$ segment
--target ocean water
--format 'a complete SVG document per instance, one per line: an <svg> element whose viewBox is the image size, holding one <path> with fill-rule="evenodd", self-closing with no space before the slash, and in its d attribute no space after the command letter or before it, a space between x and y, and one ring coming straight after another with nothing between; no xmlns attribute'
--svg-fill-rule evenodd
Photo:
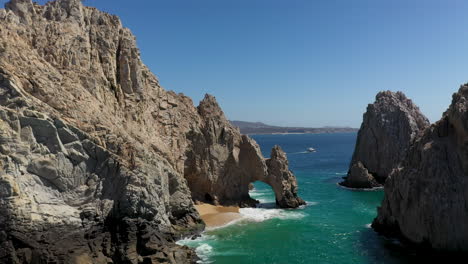
<svg viewBox="0 0 468 264"><path fill-rule="evenodd" d="M398 249L398 241L388 240L377 234L369 227L376 214L376 207L380 205L383 195L383 190L365 191L353 191L336 185L346 173L355 145L356 133L346 133L344 134L302 134L280 135L256 135L252 136L260 145L265 157L269 157L271 148L275 145L280 145L288 156L290 168L296 176L299 184L299 194L308 204L303 208L291 210L279 209L275 207L274 193L268 185L256 181L251 197L261 201L260 208L245 208L240 210L244 219L223 227L205 231L202 236L195 239L188 238L178 242L195 248L198 255L201 259L200 263L218 263L222 264L239 263L398 263L412 263L412 257L401 253ZM308 146L318 150L314 153L305 153Z"/></svg>

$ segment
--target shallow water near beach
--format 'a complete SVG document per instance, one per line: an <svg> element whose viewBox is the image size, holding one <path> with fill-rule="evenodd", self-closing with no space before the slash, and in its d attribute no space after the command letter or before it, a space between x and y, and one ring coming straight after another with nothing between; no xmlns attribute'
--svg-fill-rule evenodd
<svg viewBox="0 0 468 264"><path fill-rule="evenodd" d="M406 256L394 249L396 242L385 239L377 234L369 226L376 214L376 209L383 197L383 190L353 191L336 185L346 173L355 145L356 133L345 134L305 134L283 135L256 135L252 136L260 145L265 157L269 157L271 148L276 144L281 146L288 155L291 170L295 173L298 180L300 196L309 204L301 209L287 210L275 208L273 191L268 185L257 182L251 196L261 202L260 208L245 208L240 210L243 219L221 228L206 231L202 236L194 240L186 239L178 242L195 248L201 259L200 263L402 263L411 262L411 256ZM309 146L318 150L314 153L304 152Z"/></svg>

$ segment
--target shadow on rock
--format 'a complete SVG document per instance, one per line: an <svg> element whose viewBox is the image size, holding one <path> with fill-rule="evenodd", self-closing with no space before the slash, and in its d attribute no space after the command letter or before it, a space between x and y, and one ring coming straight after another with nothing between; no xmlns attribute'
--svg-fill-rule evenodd
<svg viewBox="0 0 468 264"><path fill-rule="evenodd" d="M437 252L431 251L419 246L416 246L405 243L397 239L386 238L385 236L380 235L370 228L364 228L360 232L358 249L361 253L361 255L366 256L368 259L367 263L463 263L459 260L466 260L468 256L467 254L461 254L450 252Z"/></svg>

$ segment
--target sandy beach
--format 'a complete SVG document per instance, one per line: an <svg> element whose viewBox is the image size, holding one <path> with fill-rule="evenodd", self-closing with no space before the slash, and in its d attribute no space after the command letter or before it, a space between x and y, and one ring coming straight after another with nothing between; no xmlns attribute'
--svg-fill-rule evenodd
<svg viewBox="0 0 468 264"><path fill-rule="evenodd" d="M209 204L198 204L200 205L195 205L195 207L206 224L207 227L210 228L222 226L227 224L232 221L239 219L241 216L239 212L239 207L231 206L217 206Z"/></svg>

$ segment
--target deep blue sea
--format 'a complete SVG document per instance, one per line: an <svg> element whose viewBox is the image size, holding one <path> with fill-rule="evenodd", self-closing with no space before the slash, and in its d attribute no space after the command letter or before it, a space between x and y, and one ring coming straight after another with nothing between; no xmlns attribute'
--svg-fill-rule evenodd
<svg viewBox="0 0 468 264"><path fill-rule="evenodd" d="M383 190L365 191L353 191L336 185L346 173L355 145L356 133L344 133L342 134L300 134L278 135L252 135L259 144L265 157L269 157L271 148L275 145L281 146L288 156L290 168L296 176L299 184L299 195L309 204L302 209L288 210L274 208L274 194L268 185L257 182L250 196L261 201L260 208L241 209L243 220L218 229L204 231L203 235L195 240L187 239L179 242L195 248L197 253L201 258L201 263L218 263L222 264L233 263L286 263L290 264L297 263L411 263L411 256L404 256L394 249L396 242L385 239L377 234L369 226L376 214L376 207L380 205L383 195ZM316 153L306 153L305 150L310 147L317 149Z"/></svg>

